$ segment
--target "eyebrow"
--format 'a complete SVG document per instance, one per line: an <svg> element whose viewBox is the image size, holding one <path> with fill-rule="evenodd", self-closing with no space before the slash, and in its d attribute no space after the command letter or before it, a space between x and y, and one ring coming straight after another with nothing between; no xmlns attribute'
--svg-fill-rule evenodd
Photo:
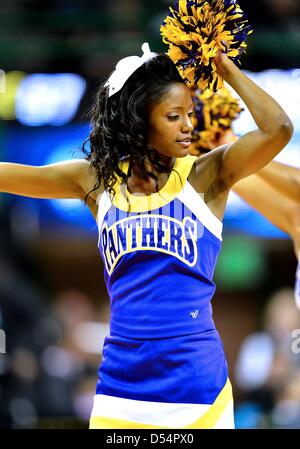
<svg viewBox="0 0 300 449"><path fill-rule="evenodd" d="M170 109L176 109L183 110L184 108L180 106L172 106L174 107L170 107ZM193 103L192 102L189 108L189 109L193 107Z"/></svg>

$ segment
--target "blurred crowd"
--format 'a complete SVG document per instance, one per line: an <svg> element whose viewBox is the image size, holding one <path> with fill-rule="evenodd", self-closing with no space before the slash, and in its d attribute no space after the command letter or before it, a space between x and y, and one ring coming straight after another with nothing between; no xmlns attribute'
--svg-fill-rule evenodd
<svg viewBox="0 0 300 449"><path fill-rule="evenodd" d="M281 28L293 30L299 30L300 25L298 20L300 12L300 5L298 0L256 0L255 3L241 0L241 3L250 16L254 18L255 22L259 28L270 28L274 22Z"/></svg>
<svg viewBox="0 0 300 449"><path fill-rule="evenodd" d="M236 362L234 383L240 391L240 400L236 405L236 426L242 428L300 428L300 313L295 304L294 291L288 288L283 288L273 294L266 305L262 318L262 329L251 334L243 341Z"/></svg>
<svg viewBox="0 0 300 449"><path fill-rule="evenodd" d="M1 5L0 27L1 31L0 39L1 61L4 70L23 70L27 72L72 72L79 73L89 80L102 79L113 66L116 60L128 54L135 54L140 42L149 41L157 52L165 50L159 33L160 25L168 13L168 7L173 4L174 0L164 0L157 2L150 0L66 0L11 0ZM255 33L249 41L248 56L244 60L248 70L260 70L272 67L283 68L294 66L299 61L300 17L300 2L296 0L257 0L253 1L239 0L241 6L248 14Z"/></svg>
<svg viewBox="0 0 300 449"><path fill-rule="evenodd" d="M30 254L20 255L20 248L16 248L6 232L2 234L0 245L0 328L6 332L5 353L0 354L0 428L87 428L93 401L96 384L98 367L101 360L101 350L105 336L109 331L108 319L109 311L96 306L87 294L79 290L67 288L57 292L52 298L38 281L38 272L35 277L27 270L30 265ZM22 264L22 257L26 257L27 271Z"/></svg>

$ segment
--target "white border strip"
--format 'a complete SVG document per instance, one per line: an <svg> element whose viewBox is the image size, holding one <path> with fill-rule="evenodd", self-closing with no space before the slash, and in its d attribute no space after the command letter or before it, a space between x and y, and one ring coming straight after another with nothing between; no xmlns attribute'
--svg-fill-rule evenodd
<svg viewBox="0 0 300 449"><path fill-rule="evenodd" d="M235 429L234 414L234 409L233 400L230 400L220 418L214 426L213 429Z"/></svg>
<svg viewBox="0 0 300 449"><path fill-rule="evenodd" d="M194 213L197 218L208 230L220 240L222 241L222 235L223 223L212 213L199 194L195 190L187 180L181 192L176 197L184 204ZM97 221L99 233L99 237L100 239L100 230L106 214L109 209L112 205L111 199L109 194L104 190L99 200L98 207Z"/></svg>
<svg viewBox="0 0 300 449"><path fill-rule="evenodd" d="M201 197L191 185L187 180L184 187L177 197L180 201L184 203L195 215L200 222L214 235L220 240L222 241L222 234L223 224L211 211L205 203Z"/></svg>
<svg viewBox="0 0 300 449"><path fill-rule="evenodd" d="M153 402L134 400L99 394L94 396L94 405L91 417L103 416L109 418L131 421L142 424L146 424L155 426L177 428L187 426L200 418L212 406L208 404L188 404Z"/></svg>
<svg viewBox="0 0 300 449"><path fill-rule="evenodd" d="M97 220L98 228L98 246L99 248L100 237L100 233L103 222L106 214L112 205L112 203L109 194L105 190L101 195L101 196L98 203Z"/></svg>

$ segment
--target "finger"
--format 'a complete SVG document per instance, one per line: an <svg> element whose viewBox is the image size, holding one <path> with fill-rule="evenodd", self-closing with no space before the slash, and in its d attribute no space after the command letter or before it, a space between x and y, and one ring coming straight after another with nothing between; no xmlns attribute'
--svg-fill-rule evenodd
<svg viewBox="0 0 300 449"><path fill-rule="evenodd" d="M222 49L222 53L228 53L229 47L229 43L226 41L222 41L222 44L224 48Z"/></svg>

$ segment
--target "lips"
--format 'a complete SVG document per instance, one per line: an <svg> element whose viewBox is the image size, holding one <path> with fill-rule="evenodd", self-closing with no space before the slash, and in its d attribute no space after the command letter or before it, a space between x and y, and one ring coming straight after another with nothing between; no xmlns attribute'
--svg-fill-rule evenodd
<svg viewBox="0 0 300 449"><path fill-rule="evenodd" d="M185 148L188 148L191 144L191 140L185 140L187 139L180 141L178 141L176 142Z"/></svg>
<svg viewBox="0 0 300 449"><path fill-rule="evenodd" d="M184 138L176 141L179 143L189 143L190 145L191 141L191 138L192 140L191 136L189 136Z"/></svg>

